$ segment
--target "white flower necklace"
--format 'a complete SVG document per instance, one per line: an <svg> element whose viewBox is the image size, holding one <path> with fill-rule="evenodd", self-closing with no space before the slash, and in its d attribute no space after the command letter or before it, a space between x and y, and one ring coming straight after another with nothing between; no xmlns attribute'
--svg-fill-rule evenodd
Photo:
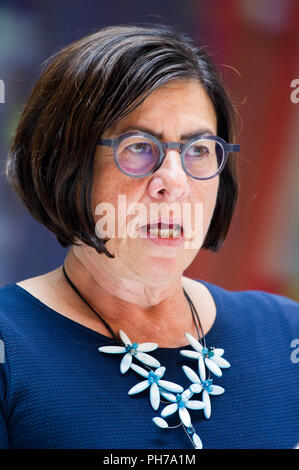
<svg viewBox="0 0 299 470"><path fill-rule="evenodd" d="M182 366L183 371L192 384L186 390L180 385L163 379L166 369L159 361L147 353L156 350L160 345L152 342L142 343L132 342L125 332L120 329L118 337L111 327L87 302L67 275L63 265L63 272L70 285L105 325L119 346L103 346L98 348L99 352L113 354L124 354L120 364L120 373L125 374L130 368L145 379L138 383L129 390L129 396L135 395L149 388L149 397L152 408L157 412L161 401L161 396L171 402L162 409L160 416L151 419L159 428L172 429L182 425L195 449L201 449L203 445L191 422L190 410L203 410L204 418L209 419L211 415L211 404L210 395L214 396L223 394L225 389L218 385L214 385L209 372L218 377L222 376L222 369L229 368L231 364L223 358L224 350L220 348L207 347L199 317L195 308L184 288L184 293L189 303L198 336L198 340L188 333L184 333L186 338L193 350L181 350L180 354L187 358L197 360L198 373L186 365ZM177 412L181 423L176 426L169 426L165 418ZM194 394L202 393L201 400L191 400ZM132 361L136 359L146 366L147 370ZM202 344L200 339L200 335L196 320L197 320L202 333ZM206 373L208 368L208 378Z"/></svg>

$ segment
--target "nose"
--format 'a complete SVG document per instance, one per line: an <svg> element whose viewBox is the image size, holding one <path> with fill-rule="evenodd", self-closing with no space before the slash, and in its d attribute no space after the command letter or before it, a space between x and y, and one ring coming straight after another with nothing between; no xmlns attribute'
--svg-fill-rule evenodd
<svg viewBox="0 0 299 470"><path fill-rule="evenodd" d="M165 150L165 156L161 165L152 176L148 187L149 193L152 199L161 200L167 200L168 202L172 202L186 198L190 194L190 189L188 180L188 176L185 172L182 166L179 150L176 149L169 148Z"/></svg>

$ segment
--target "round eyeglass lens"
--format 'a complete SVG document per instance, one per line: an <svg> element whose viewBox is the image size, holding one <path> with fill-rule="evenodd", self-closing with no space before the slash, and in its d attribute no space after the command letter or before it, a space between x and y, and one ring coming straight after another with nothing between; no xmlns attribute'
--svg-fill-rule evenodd
<svg viewBox="0 0 299 470"><path fill-rule="evenodd" d="M186 149L184 157L184 163L186 168L190 175L200 178L208 178L216 174L218 170L222 167L225 156L223 146L218 142L211 139L201 139L195 142L194 142Z"/></svg>
<svg viewBox="0 0 299 470"><path fill-rule="evenodd" d="M130 136L123 140L118 147L116 156L119 166L124 172L130 175L144 175L152 171L158 162L160 155L160 150L156 143L143 136Z"/></svg>

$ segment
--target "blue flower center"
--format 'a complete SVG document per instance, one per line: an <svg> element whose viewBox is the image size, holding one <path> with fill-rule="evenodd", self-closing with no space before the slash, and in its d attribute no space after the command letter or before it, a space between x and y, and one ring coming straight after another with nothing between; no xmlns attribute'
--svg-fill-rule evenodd
<svg viewBox="0 0 299 470"><path fill-rule="evenodd" d="M160 377L152 371L150 371L148 376L148 380L151 385L154 381L155 382L157 383L160 379Z"/></svg>
<svg viewBox="0 0 299 470"><path fill-rule="evenodd" d="M204 347L203 349L202 347L202 353L204 357L209 358L213 356L214 356L214 347L210 347L208 348Z"/></svg>
<svg viewBox="0 0 299 470"><path fill-rule="evenodd" d="M177 396L176 394L176 399L177 403L180 408L185 406L185 401L183 400L181 395L179 393Z"/></svg>
<svg viewBox="0 0 299 470"><path fill-rule="evenodd" d="M202 382L202 386L205 387L203 388L209 392L211 392L213 389L212 382L214 381L211 379L207 379L207 380Z"/></svg>
<svg viewBox="0 0 299 470"><path fill-rule="evenodd" d="M132 354L135 355L137 351L138 347L138 343L134 343L131 345L126 345L125 348L127 352Z"/></svg>

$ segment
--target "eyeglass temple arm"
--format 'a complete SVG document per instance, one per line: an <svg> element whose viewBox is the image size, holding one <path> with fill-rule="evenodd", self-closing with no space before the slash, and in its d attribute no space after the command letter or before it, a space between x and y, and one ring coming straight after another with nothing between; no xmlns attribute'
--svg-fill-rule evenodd
<svg viewBox="0 0 299 470"><path fill-rule="evenodd" d="M97 143L101 145L107 146L109 147L113 147L114 145L114 140L116 139L100 139Z"/></svg>
<svg viewBox="0 0 299 470"><path fill-rule="evenodd" d="M238 144L228 144L228 142L225 146L225 151L228 152L236 152L240 151L240 145Z"/></svg>

